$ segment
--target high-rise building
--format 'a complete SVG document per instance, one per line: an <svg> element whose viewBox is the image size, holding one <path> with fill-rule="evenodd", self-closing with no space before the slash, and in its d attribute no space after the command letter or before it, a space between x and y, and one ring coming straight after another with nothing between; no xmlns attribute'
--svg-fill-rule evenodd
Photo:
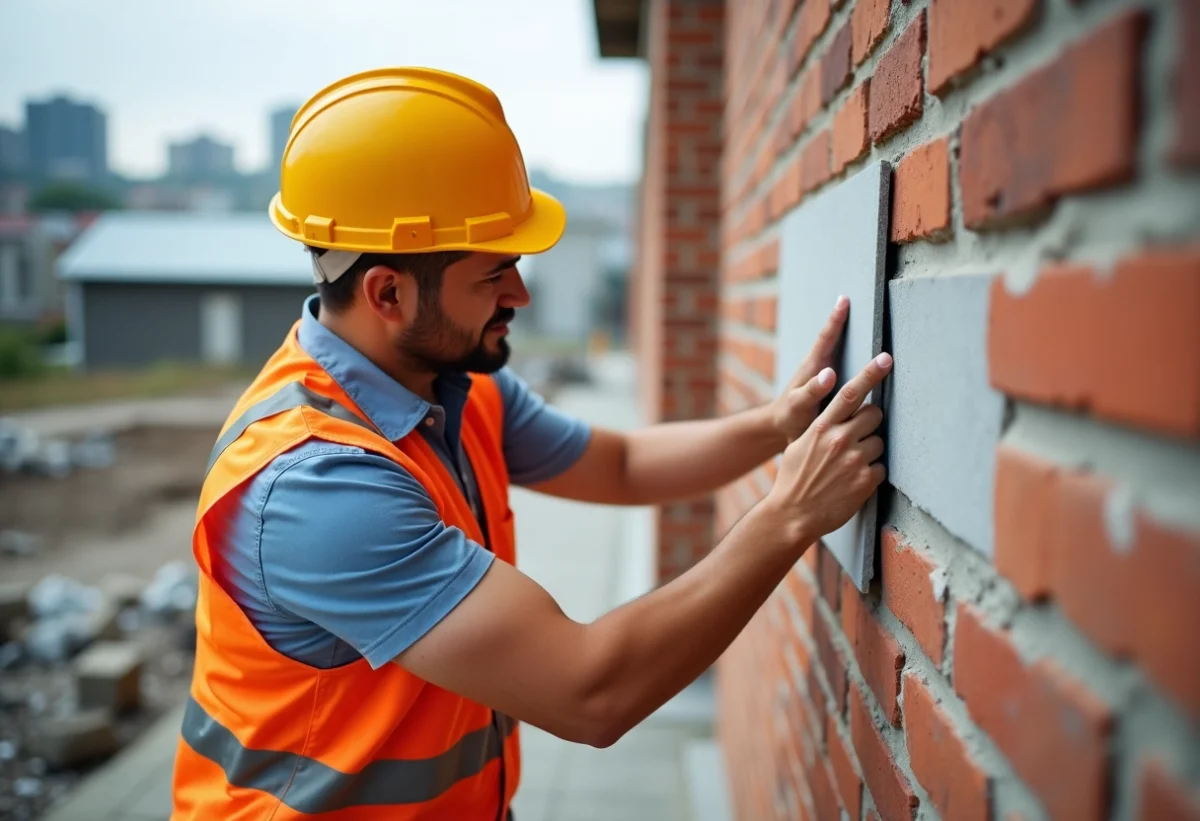
<svg viewBox="0 0 1200 821"><path fill-rule="evenodd" d="M234 148L207 135L199 135L191 140L183 142L171 143L168 150L169 175L173 178L195 180L208 180L228 177L234 174Z"/></svg>
<svg viewBox="0 0 1200 821"><path fill-rule="evenodd" d="M300 105L289 105L278 106L270 114L271 153L267 160L272 172L277 175L290 132L291 123Z"/></svg>
<svg viewBox="0 0 1200 821"><path fill-rule="evenodd" d="M12 175L24 173L27 169L28 159L25 132L0 125L0 175Z"/></svg>
<svg viewBox="0 0 1200 821"><path fill-rule="evenodd" d="M108 178L107 118L105 113L94 105L76 102L61 95L45 101L27 101L26 106L26 137L28 169L35 177L46 180L74 180L98 183Z"/></svg>

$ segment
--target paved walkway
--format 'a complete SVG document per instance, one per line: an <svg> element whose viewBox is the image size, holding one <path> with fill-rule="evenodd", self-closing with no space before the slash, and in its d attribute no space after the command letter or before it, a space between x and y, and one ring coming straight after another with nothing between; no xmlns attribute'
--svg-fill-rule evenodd
<svg viewBox="0 0 1200 821"><path fill-rule="evenodd" d="M523 724L523 776L513 809L518 821L583 821L615 819L626 821L677 821L730 818L719 765L712 741L712 700L710 683L705 678L608 749L573 744ZM517 489L512 501L517 523L520 567L545 587L573 619L591 620L645 589L645 567L635 565L636 553L628 550L644 512L586 505L548 498ZM47 821L160 821L169 815L169 778L179 712L166 716L148 735L82 785ZM598 385L565 389L556 396L556 404L580 416L612 427L627 428L636 424L632 364L623 356L611 356L597 363Z"/></svg>

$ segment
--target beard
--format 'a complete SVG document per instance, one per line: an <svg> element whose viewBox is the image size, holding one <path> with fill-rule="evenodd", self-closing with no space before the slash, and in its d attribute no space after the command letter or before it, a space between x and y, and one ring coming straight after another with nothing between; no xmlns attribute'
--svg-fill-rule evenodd
<svg viewBox="0 0 1200 821"><path fill-rule="evenodd" d="M515 318L515 309L501 308L478 333L456 324L436 306L427 306L420 314L417 320L396 342L397 350L414 365L426 371L438 374L466 372L490 374L500 370L507 364L511 351L506 338L500 337L490 344L487 337L488 331Z"/></svg>

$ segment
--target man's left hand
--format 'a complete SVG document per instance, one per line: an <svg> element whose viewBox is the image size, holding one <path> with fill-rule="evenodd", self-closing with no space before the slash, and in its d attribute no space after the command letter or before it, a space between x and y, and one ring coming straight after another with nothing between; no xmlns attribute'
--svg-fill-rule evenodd
<svg viewBox="0 0 1200 821"><path fill-rule="evenodd" d="M815 382L816 378L824 369L833 367L833 357L848 315L849 301L845 296L841 296L805 359L801 363L783 393L772 401L769 410L769 416L773 425L785 439L783 446L800 437L813 421L819 412L821 398L829 392L820 388Z"/></svg>

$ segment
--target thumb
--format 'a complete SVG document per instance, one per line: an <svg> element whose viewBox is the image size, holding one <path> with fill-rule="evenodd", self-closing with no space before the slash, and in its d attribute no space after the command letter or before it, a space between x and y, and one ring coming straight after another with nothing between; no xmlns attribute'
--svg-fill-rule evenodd
<svg viewBox="0 0 1200 821"><path fill-rule="evenodd" d="M810 408L815 406L830 393L836 382L835 373L832 368L826 367L809 380L806 384L793 393L798 394L796 401L806 407Z"/></svg>
<svg viewBox="0 0 1200 821"><path fill-rule="evenodd" d="M790 439L795 439L803 432L804 423L796 417L807 417L820 403L823 398L830 393L836 383L835 373L833 369L827 367L811 378L803 385L790 391L786 399L788 419L787 432Z"/></svg>

